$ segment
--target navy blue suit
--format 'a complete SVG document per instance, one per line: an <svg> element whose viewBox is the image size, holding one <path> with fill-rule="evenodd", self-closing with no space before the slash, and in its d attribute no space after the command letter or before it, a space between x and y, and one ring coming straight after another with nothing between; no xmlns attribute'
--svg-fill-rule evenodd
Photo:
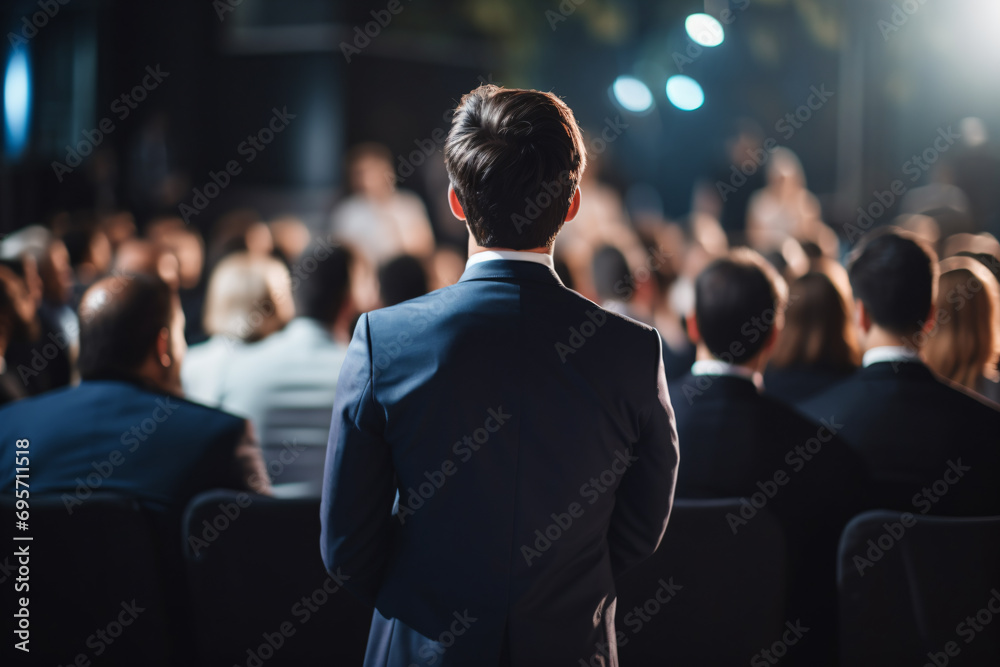
<svg viewBox="0 0 1000 667"><path fill-rule="evenodd" d="M93 491L114 492L132 496L154 512L178 516L193 495L217 487L248 489L246 472L236 458L236 450L247 426L244 420L212 408L143 388L137 384L115 380L85 381L76 387L64 388L6 405L0 411L0 490L7 492L14 489L14 440L29 438L31 455L30 484L32 493L62 493L69 511Z"/></svg>
<svg viewBox="0 0 1000 667"><path fill-rule="evenodd" d="M883 361L863 368L828 390L797 405L803 412L816 418L834 413L844 426L839 434L863 459L876 486L878 506L897 510L936 515L998 515L1000 509L1000 406L938 380L923 363Z"/></svg>
<svg viewBox="0 0 1000 667"><path fill-rule="evenodd" d="M458 284L361 317L340 375L327 456L322 507L322 552L327 568L346 576L345 586L376 608L365 665L578 665L600 655L607 665L616 664L614 577L655 552L668 522L678 461L677 438L664 375L660 339L654 329L606 311L564 287L549 267L531 262L494 259L469 267Z"/></svg>

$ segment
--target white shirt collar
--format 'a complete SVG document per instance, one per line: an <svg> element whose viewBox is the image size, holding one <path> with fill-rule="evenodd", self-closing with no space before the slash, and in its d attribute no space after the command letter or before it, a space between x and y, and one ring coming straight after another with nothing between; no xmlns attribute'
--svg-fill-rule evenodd
<svg viewBox="0 0 1000 667"><path fill-rule="evenodd" d="M867 350L863 356L863 367L867 367L875 363L886 362L898 363L903 362L920 362L919 354L915 351L909 348L901 346L880 346Z"/></svg>
<svg viewBox="0 0 1000 667"><path fill-rule="evenodd" d="M694 362L691 368L691 374L695 376L705 375L726 376L742 378L751 381L758 389L763 390L763 380L761 374L753 371L745 367L727 363L722 361L721 360L701 360Z"/></svg>
<svg viewBox="0 0 1000 667"><path fill-rule="evenodd" d="M488 250L473 254L467 261L466 267L467 269L479 263L494 260L504 260L525 261L543 264L554 271L554 264L551 254L522 251L502 251Z"/></svg>

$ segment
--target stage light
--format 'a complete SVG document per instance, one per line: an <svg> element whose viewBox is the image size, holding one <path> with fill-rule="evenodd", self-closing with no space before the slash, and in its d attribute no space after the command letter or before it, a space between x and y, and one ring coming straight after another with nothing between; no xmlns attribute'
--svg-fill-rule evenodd
<svg viewBox="0 0 1000 667"><path fill-rule="evenodd" d="M690 38L699 45L706 47L714 47L723 43L724 39L724 30L722 24L716 19L710 15L703 13L696 13L687 17L685 24L685 28Z"/></svg>
<svg viewBox="0 0 1000 667"><path fill-rule="evenodd" d="M704 103L704 92L696 80L684 75L673 75L666 82L666 93L669 101L680 110L691 111L697 109Z"/></svg>
<svg viewBox="0 0 1000 667"><path fill-rule="evenodd" d="M639 79L629 76L620 76L613 82L612 91L615 99L622 107L631 112L640 113L646 111L653 106L653 97L649 88Z"/></svg>
<svg viewBox="0 0 1000 667"><path fill-rule="evenodd" d="M21 154L27 143L31 102L31 85L29 64L26 49L18 48L12 51L6 67L4 82L4 108L6 151L8 157L15 158Z"/></svg>

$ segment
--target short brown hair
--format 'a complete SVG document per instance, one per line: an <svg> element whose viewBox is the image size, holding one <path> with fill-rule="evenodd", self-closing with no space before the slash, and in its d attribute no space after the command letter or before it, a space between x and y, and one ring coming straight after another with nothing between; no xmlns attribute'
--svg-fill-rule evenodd
<svg viewBox="0 0 1000 667"><path fill-rule="evenodd" d="M572 111L555 95L534 90L506 89L493 85L483 85L464 96L456 110L444 149L446 169L473 235L480 246L522 249L550 246L564 222L586 162L582 137Z"/></svg>

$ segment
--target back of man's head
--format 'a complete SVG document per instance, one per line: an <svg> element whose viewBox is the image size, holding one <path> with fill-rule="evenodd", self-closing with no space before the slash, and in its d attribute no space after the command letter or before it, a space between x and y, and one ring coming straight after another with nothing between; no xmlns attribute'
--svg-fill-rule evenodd
<svg viewBox="0 0 1000 667"><path fill-rule="evenodd" d="M383 306L388 307L423 295L428 292L428 275L421 260L411 255L400 255L387 262L379 268L378 274L380 298Z"/></svg>
<svg viewBox="0 0 1000 667"><path fill-rule="evenodd" d="M595 290L600 300L605 301L615 300L628 301L633 290L628 281L630 272L628 264L624 255L617 247L606 245L597 249L592 260L592 276Z"/></svg>
<svg viewBox="0 0 1000 667"><path fill-rule="evenodd" d="M861 301L873 323L890 333L905 336L919 331L924 325L936 296L938 270L936 252L913 236L898 229L889 229L871 237L856 253L849 266L849 276L855 298Z"/></svg>
<svg viewBox="0 0 1000 667"><path fill-rule="evenodd" d="M445 163L449 177L474 238L480 246L520 250L550 246L565 220L586 162L583 140L572 111L554 94L530 90L506 89L493 85L484 85L465 95L456 110L444 149Z"/></svg>
<svg viewBox="0 0 1000 667"><path fill-rule="evenodd" d="M311 243L301 255L292 271L292 286L294 291L298 315L315 319L328 326L334 324L350 293L351 283L351 273L354 261L353 252L348 248L341 245L330 246L325 244Z"/></svg>
<svg viewBox="0 0 1000 667"><path fill-rule="evenodd" d="M161 331L170 329L176 306L174 294L168 285L158 277L141 274L120 274L101 279L87 290L82 299L79 310L80 328L80 348L78 367L83 380L120 377L135 377L155 348Z"/></svg>
<svg viewBox="0 0 1000 667"><path fill-rule="evenodd" d="M787 301L788 288L783 278L756 252L743 247L731 252L728 256L714 261L700 273L695 282L695 314L698 331L701 339L713 356L728 363L740 364L752 360L767 344L773 331L781 326Z"/></svg>

